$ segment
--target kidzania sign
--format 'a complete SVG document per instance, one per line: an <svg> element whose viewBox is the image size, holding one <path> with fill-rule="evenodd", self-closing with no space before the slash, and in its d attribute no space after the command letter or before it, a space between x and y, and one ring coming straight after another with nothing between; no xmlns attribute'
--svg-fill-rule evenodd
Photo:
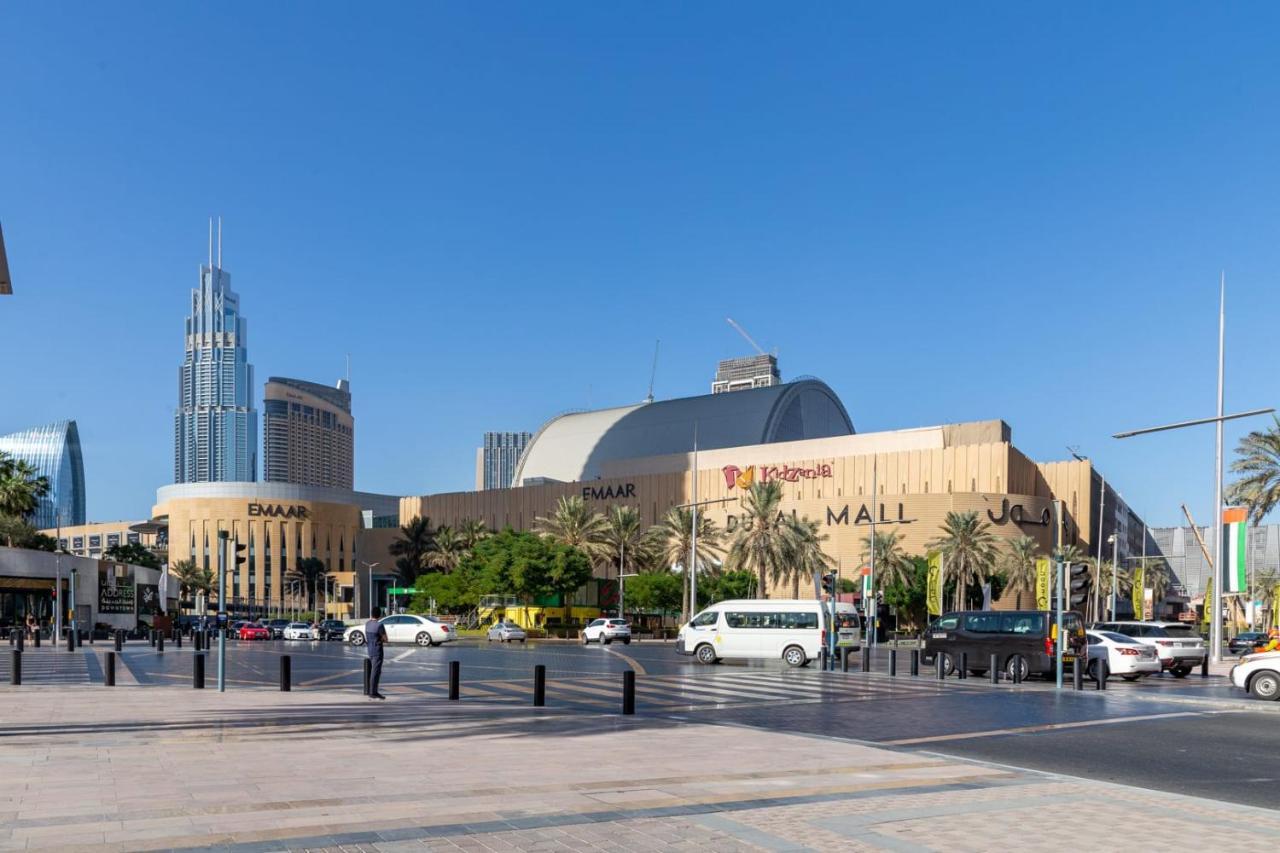
<svg viewBox="0 0 1280 853"><path fill-rule="evenodd" d="M722 471L728 489L732 490L735 486L742 489L749 489L757 480L762 483L773 481L796 482L807 479L831 478L833 474L832 465L828 463L819 463L811 467L794 467L784 464L780 466L768 465L750 465L745 470L733 465L723 466Z"/></svg>

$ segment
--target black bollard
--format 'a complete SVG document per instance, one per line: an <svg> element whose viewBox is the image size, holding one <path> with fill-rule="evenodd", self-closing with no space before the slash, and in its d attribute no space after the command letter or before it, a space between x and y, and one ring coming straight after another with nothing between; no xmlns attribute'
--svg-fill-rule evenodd
<svg viewBox="0 0 1280 853"><path fill-rule="evenodd" d="M457 660L449 662L449 694L448 698L451 700L459 700L460 663Z"/></svg>
<svg viewBox="0 0 1280 853"><path fill-rule="evenodd" d="M545 679L546 669L545 665L535 665L534 674L533 704L536 708L545 706Z"/></svg>
<svg viewBox="0 0 1280 853"><path fill-rule="evenodd" d="M180 649L182 648L182 633L178 630L175 634L175 639L176 647Z"/></svg>
<svg viewBox="0 0 1280 853"><path fill-rule="evenodd" d="M76 647L76 642L75 631L68 629L66 640L67 652L74 652Z"/></svg>
<svg viewBox="0 0 1280 853"><path fill-rule="evenodd" d="M849 671L850 648L844 646L841 650L841 671L845 673Z"/></svg>
<svg viewBox="0 0 1280 853"><path fill-rule="evenodd" d="M960 664L957 673L957 677L961 679L967 679L968 667L968 657L967 652L962 652L960 656Z"/></svg>
<svg viewBox="0 0 1280 853"><path fill-rule="evenodd" d="M41 644L41 635L39 629L33 633L33 642L35 648L39 648Z"/></svg>
<svg viewBox="0 0 1280 853"><path fill-rule="evenodd" d="M280 657L280 692L291 692L291 658L288 654Z"/></svg>
<svg viewBox="0 0 1280 853"><path fill-rule="evenodd" d="M1084 667L1080 658L1078 656L1073 663L1073 689L1078 691L1083 690L1084 674Z"/></svg>
<svg viewBox="0 0 1280 853"><path fill-rule="evenodd" d="M205 683L205 655L201 654L197 654L193 656L193 678L192 687L195 689L204 689Z"/></svg>
<svg viewBox="0 0 1280 853"><path fill-rule="evenodd" d="M25 638L25 632L20 629L16 629L16 649L20 652L24 650Z"/></svg>
<svg viewBox="0 0 1280 853"><path fill-rule="evenodd" d="M910 659L910 676L919 676L920 653L919 650L912 649Z"/></svg>
<svg viewBox="0 0 1280 853"><path fill-rule="evenodd" d="M363 691L364 695L368 696L370 692L372 673L372 663L370 659L365 658L363 664Z"/></svg>
<svg viewBox="0 0 1280 853"><path fill-rule="evenodd" d="M865 644L862 648L861 666L861 670L863 673L867 673L871 671L871 648Z"/></svg>
<svg viewBox="0 0 1280 853"><path fill-rule="evenodd" d="M156 633L157 633L154 629L148 630L149 641L152 648L156 648Z"/></svg>
<svg viewBox="0 0 1280 853"><path fill-rule="evenodd" d="M891 677L896 677L897 673L897 653L896 649L890 649L889 654L889 665L888 672Z"/></svg>
<svg viewBox="0 0 1280 853"><path fill-rule="evenodd" d="M998 684L1000 680L999 658L998 654L992 654L989 661L990 665L990 682L993 684Z"/></svg>
<svg viewBox="0 0 1280 853"><path fill-rule="evenodd" d="M819 651L819 656L820 670L826 672L829 668L828 661L829 659L827 647L823 646Z"/></svg>
<svg viewBox="0 0 1280 853"><path fill-rule="evenodd" d="M156 648L158 653L163 653L164 651L165 636L163 632L157 631L156 634Z"/></svg>
<svg viewBox="0 0 1280 853"><path fill-rule="evenodd" d="M87 632L89 641L91 647L94 643L94 631L95 630L91 629Z"/></svg>
<svg viewBox="0 0 1280 853"><path fill-rule="evenodd" d="M945 674L944 654L940 652L935 655L936 679L939 680L944 680L946 673Z"/></svg>
<svg viewBox="0 0 1280 853"><path fill-rule="evenodd" d="M628 669L623 672L623 688L622 711L622 715L634 715L635 711L635 673L633 669Z"/></svg>
<svg viewBox="0 0 1280 853"><path fill-rule="evenodd" d="M1109 676L1109 662L1104 658L1099 661L1099 665L1097 669L1097 690L1107 690L1107 680Z"/></svg>
<svg viewBox="0 0 1280 853"><path fill-rule="evenodd" d="M1209 658L1207 655L1202 659L1200 675L1201 678L1207 678L1209 674Z"/></svg>
<svg viewBox="0 0 1280 853"><path fill-rule="evenodd" d="M21 661L22 653L22 649L14 649L11 653L11 684L16 686L21 685L22 681Z"/></svg>
<svg viewBox="0 0 1280 853"><path fill-rule="evenodd" d="M202 649L202 641L203 633L199 631L193 631L192 635L194 646L194 650L199 653Z"/></svg>
<svg viewBox="0 0 1280 853"><path fill-rule="evenodd" d="M115 674L116 656L115 652L109 651L105 654L104 675L104 683L106 687L115 686Z"/></svg>
<svg viewBox="0 0 1280 853"><path fill-rule="evenodd" d="M114 633L114 650L117 652L121 652L123 648L124 632L118 629Z"/></svg>

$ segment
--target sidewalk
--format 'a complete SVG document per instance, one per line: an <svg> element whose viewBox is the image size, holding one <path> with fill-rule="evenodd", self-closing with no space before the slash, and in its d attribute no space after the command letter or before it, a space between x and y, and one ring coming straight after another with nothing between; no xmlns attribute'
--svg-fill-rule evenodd
<svg viewBox="0 0 1280 853"><path fill-rule="evenodd" d="M1214 849L1257 849L1280 840L1280 813L825 739L639 717L563 715L526 708L431 700L404 692L381 704L351 695L84 687L23 687L0 690L0 850L143 850L206 847L236 851L311 850L954 850L1151 849L1165 839L1212 841ZM1063 804L1089 804L1087 820L1068 820Z"/></svg>

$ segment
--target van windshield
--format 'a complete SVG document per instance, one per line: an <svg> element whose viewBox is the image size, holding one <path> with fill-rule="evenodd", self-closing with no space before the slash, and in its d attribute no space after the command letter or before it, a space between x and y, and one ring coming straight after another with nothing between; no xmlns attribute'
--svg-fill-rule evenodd
<svg viewBox="0 0 1280 853"><path fill-rule="evenodd" d="M718 617L718 611L707 611L700 614L691 621L693 625L699 627L708 627L716 624Z"/></svg>

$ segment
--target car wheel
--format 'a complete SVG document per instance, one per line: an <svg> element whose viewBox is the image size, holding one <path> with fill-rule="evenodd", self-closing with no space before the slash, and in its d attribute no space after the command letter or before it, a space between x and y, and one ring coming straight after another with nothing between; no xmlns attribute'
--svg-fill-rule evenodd
<svg viewBox="0 0 1280 853"><path fill-rule="evenodd" d="M584 633L582 637L582 645L587 646L590 642L589 637Z"/></svg>
<svg viewBox="0 0 1280 853"><path fill-rule="evenodd" d="M430 635L426 632L421 632L415 637L416 641L419 646L428 646L433 645Z"/></svg>
<svg viewBox="0 0 1280 853"><path fill-rule="evenodd" d="M943 652L939 654L943 662L942 664L944 676L950 676L956 671L955 662L950 654Z"/></svg>
<svg viewBox="0 0 1280 853"><path fill-rule="evenodd" d="M1085 673L1088 679L1096 682L1098 678L1098 659L1093 659L1088 662L1085 671Z"/></svg>
<svg viewBox="0 0 1280 853"><path fill-rule="evenodd" d="M1280 698L1280 674L1268 671L1257 673L1249 682L1249 692L1257 699L1274 701Z"/></svg>
<svg viewBox="0 0 1280 853"><path fill-rule="evenodd" d="M1130 674L1128 675L1122 675L1121 678L1127 682L1134 682L1141 678L1141 674Z"/></svg>
<svg viewBox="0 0 1280 853"><path fill-rule="evenodd" d="M799 667L804 665L807 661L807 656L802 647L793 645L788 647L783 651L782 658L787 665L793 667Z"/></svg>
<svg viewBox="0 0 1280 853"><path fill-rule="evenodd" d="M1004 666L1004 673L1007 679L1011 681L1015 680L1025 681L1029 674L1029 667L1026 660L1022 655L1014 654L1009 657Z"/></svg>
<svg viewBox="0 0 1280 853"><path fill-rule="evenodd" d="M1171 674L1176 678L1184 678L1191 673L1191 669L1188 667L1178 667L1171 670Z"/></svg>
<svg viewBox="0 0 1280 853"><path fill-rule="evenodd" d="M354 646L363 646L365 643L365 637L363 632L356 631L351 634L349 642Z"/></svg>
<svg viewBox="0 0 1280 853"><path fill-rule="evenodd" d="M695 656L700 663L708 665L716 663L717 657L714 647L712 645L704 643L696 649Z"/></svg>
<svg viewBox="0 0 1280 853"><path fill-rule="evenodd" d="M493 641L493 637L491 636L487 636L487 642L492 643Z"/></svg>
<svg viewBox="0 0 1280 853"><path fill-rule="evenodd" d="M519 641L523 644L527 641L523 638Z"/></svg>
<svg viewBox="0 0 1280 853"><path fill-rule="evenodd" d="M605 645L611 644L612 640L608 637L606 636L602 638L602 643Z"/></svg>
<svg viewBox="0 0 1280 853"><path fill-rule="evenodd" d="M628 637L629 638L623 638L622 641L625 645L629 645L631 641L632 640Z"/></svg>

